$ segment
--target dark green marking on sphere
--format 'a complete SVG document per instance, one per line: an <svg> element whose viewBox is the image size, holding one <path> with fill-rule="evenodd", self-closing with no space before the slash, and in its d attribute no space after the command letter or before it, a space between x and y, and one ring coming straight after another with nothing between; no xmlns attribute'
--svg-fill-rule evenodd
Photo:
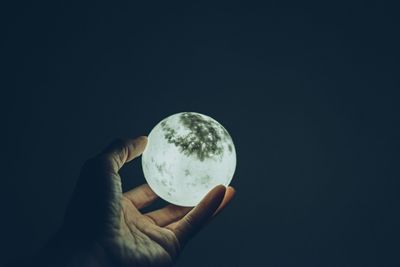
<svg viewBox="0 0 400 267"><path fill-rule="evenodd" d="M184 127L190 130L190 133L184 136L178 136L175 130L167 125L166 121L161 122L161 126L165 134L164 135L168 142L173 144L179 148L181 152L188 156L196 156L200 161L204 161L205 159L217 156L222 157L224 151L223 142L230 138L229 134L226 130L213 120L195 113L185 112L180 115L179 119ZM231 153L232 148L229 144L228 148ZM223 130L221 135L221 129Z"/></svg>

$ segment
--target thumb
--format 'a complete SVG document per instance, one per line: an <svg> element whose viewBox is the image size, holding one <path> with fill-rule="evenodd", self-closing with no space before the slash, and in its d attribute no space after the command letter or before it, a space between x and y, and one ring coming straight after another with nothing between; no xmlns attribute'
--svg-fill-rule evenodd
<svg viewBox="0 0 400 267"><path fill-rule="evenodd" d="M117 139L101 152L99 156L104 158L109 161L114 172L118 172L121 167L126 163L141 155L146 147L148 140L147 136L141 136L135 139Z"/></svg>
<svg viewBox="0 0 400 267"><path fill-rule="evenodd" d="M180 220L168 226L169 229L174 232L179 241L182 246L186 244L189 240L192 237L211 219L213 215L217 210L220 205L223 201L226 190L226 186L220 185L213 188L194 209L193 209Z"/></svg>

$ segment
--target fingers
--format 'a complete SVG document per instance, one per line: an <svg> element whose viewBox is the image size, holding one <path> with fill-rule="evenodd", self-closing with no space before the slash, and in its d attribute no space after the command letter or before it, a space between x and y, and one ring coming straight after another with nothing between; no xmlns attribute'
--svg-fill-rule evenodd
<svg viewBox="0 0 400 267"><path fill-rule="evenodd" d="M233 198L236 192L234 188L230 186L228 187L227 187L224 198L223 198L222 202L218 208L213 215L213 217L219 214L230 202Z"/></svg>
<svg viewBox="0 0 400 267"><path fill-rule="evenodd" d="M192 207L183 207L170 204L163 208L158 210L147 213L146 216L151 218L158 226L163 227L175 222L185 216L189 211L193 209ZM229 185L226 190L224 197L221 203L217 209L214 213L212 217L214 217L218 214L225 208L235 195L235 189Z"/></svg>
<svg viewBox="0 0 400 267"><path fill-rule="evenodd" d="M182 207L171 204L161 209L150 212L146 214L145 215L151 218L158 226L163 227L172 223L180 219L188 213L192 208L193 207Z"/></svg>
<svg viewBox="0 0 400 267"><path fill-rule="evenodd" d="M118 172L121 167L126 163L141 155L143 152L147 144L147 136L142 136L135 139L121 140L116 140L103 151L100 155L106 157L106 159L110 160L112 167L115 172Z"/></svg>
<svg viewBox="0 0 400 267"><path fill-rule="evenodd" d="M219 185L210 191L196 207L187 214L180 220L168 226L168 228L174 232L178 239L181 245L183 245L195 234L202 228L207 221L211 218L218 208L223 201L226 189L223 185Z"/></svg>
<svg viewBox="0 0 400 267"><path fill-rule="evenodd" d="M145 207L149 205L157 199L157 195L153 192L148 184L144 184L142 185L124 193L124 196L128 198L135 206L136 208L140 209Z"/></svg>

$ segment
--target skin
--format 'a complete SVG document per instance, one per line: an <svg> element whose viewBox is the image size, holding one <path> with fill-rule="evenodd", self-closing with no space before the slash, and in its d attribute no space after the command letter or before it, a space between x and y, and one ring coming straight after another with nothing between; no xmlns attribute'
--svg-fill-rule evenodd
<svg viewBox="0 0 400 267"><path fill-rule="evenodd" d="M143 136L132 140L119 140L115 142L98 155L87 161L83 167L74 193L66 212L64 223L60 230L33 262L33 266L92 266L171 266L176 260L186 243L213 218L222 211L232 199L235 193L233 187L218 186L211 190L196 207L191 208L168 205L160 209L145 213L140 212L158 198L146 183L123 194L119 171L124 165L141 155L147 143L147 137Z"/></svg>

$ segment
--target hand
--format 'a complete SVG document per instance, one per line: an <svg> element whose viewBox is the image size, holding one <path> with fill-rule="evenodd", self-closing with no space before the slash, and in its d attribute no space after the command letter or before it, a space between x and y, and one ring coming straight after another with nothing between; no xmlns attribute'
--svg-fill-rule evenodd
<svg viewBox="0 0 400 267"><path fill-rule="evenodd" d="M88 161L84 166L71 202L68 208L63 229L70 240L76 240L80 243L96 246L96 257L106 259L114 265L131 266L170 266L178 256L186 242L229 203L236 191L231 187L218 186L211 190L195 208L180 207L172 204L158 210L144 214L139 211L153 202L157 197L147 184L145 184L123 194L121 184L121 179L118 172L124 164L141 155L147 143L147 137L140 137L134 140L116 142L111 145L99 155Z"/></svg>

